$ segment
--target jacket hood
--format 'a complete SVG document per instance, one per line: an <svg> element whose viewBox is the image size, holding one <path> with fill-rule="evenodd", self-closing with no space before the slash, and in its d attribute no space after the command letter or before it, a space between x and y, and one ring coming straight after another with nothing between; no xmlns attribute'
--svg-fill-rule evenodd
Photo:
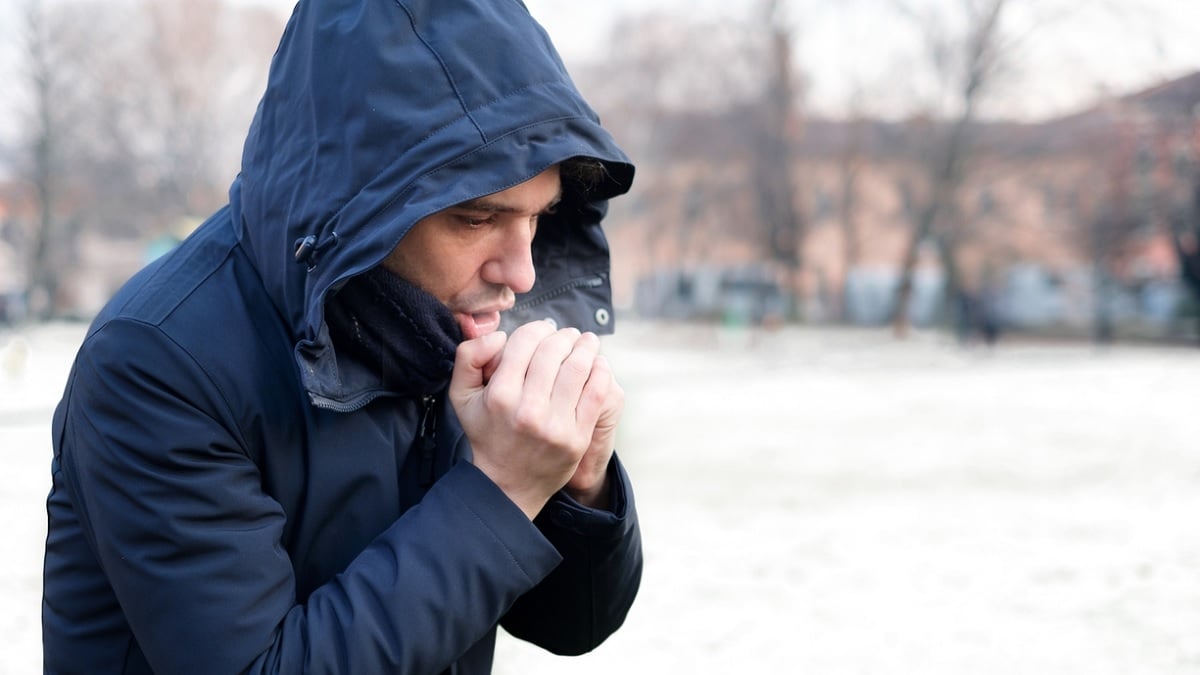
<svg viewBox="0 0 1200 675"><path fill-rule="evenodd" d="M355 387L343 382L330 348L324 320L324 303L346 280L380 263L419 219L459 203L514 186L571 157L586 156L604 162L608 179L587 194L564 194L564 205L540 227L533 258L538 277L534 290L519 299L515 315L550 316L578 326L578 322L554 315L569 308L574 289L584 289L601 324L589 330L611 326L607 244L598 226L608 199L629 190L634 169L574 86L548 36L519 0L301 0L296 6L272 62L267 87L247 136L241 170L230 191L231 211L238 234L296 340L296 352L306 386L314 396L344 401Z"/></svg>

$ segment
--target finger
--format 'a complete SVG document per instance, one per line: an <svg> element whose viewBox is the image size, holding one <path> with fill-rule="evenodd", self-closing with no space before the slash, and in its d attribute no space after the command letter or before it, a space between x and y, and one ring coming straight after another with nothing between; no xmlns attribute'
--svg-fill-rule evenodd
<svg viewBox="0 0 1200 675"><path fill-rule="evenodd" d="M611 429L616 427L623 411L625 397L624 390L611 372L611 366L610 371L609 387L605 394L603 403L596 424L597 433L603 428Z"/></svg>
<svg viewBox="0 0 1200 675"><path fill-rule="evenodd" d="M497 331L472 340L461 342L457 349L451 381L451 391L473 391L483 387L486 380L485 369L489 368L501 354L507 341L507 334Z"/></svg>
<svg viewBox="0 0 1200 675"><path fill-rule="evenodd" d="M486 386L494 374L503 355L503 350L499 350L493 357L482 369L482 377L484 386Z"/></svg>
<svg viewBox="0 0 1200 675"><path fill-rule="evenodd" d="M579 430L591 435L603 415L618 415L623 404L623 393L615 381L610 364L603 355L596 357L576 408L576 419Z"/></svg>
<svg viewBox="0 0 1200 675"><path fill-rule="evenodd" d="M537 402L544 406L551 404L551 397L556 385L556 381L565 362L572 353L581 335L577 328L565 328L549 336L538 345L528 367L523 392L523 401ZM575 401L571 400L568 410L573 410ZM586 367L590 370L590 364Z"/></svg>
<svg viewBox="0 0 1200 675"><path fill-rule="evenodd" d="M534 321L517 328L508 340L497 366L489 381L490 392L494 395L502 395L516 397L523 388L528 367L533 355L541 341L555 332L555 327L546 321Z"/></svg>
<svg viewBox="0 0 1200 675"><path fill-rule="evenodd" d="M574 343L570 352L558 367L550 396L551 405L556 408L573 411L573 416L577 414L577 409L581 394L594 368L594 364L599 353L600 343L595 334L589 332L581 335Z"/></svg>

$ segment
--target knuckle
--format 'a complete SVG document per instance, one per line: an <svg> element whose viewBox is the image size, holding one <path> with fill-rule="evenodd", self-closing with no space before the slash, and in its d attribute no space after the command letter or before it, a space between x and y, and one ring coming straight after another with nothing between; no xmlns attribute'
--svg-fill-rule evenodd
<svg viewBox="0 0 1200 675"><path fill-rule="evenodd" d="M610 377L609 386L610 396L620 401L623 401L625 397L625 389L614 379Z"/></svg>
<svg viewBox="0 0 1200 675"><path fill-rule="evenodd" d="M560 369L560 373L569 377L576 378L585 378L592 372L592 363L584 355L574 354L564 362Z"/></svg>
<svg viewBox="0 0 1200 675"><path fill-rule="evenodd" d="M505 414L516 407L516 397L510 388L498 384L489 388L485 404L486 409L493 414Z"/></svg>
<svg viewBox="0 0 1200 675"><path fill-rule="evenodd" d="M458 344L455 353L455 363L464 363L469 361L475 349L475 345L470 341L463 341Z"/></svg>
<svg viewBox="0 0 1200 675"><path fill-rule="evenodd" d="M516 409L512 416L513 425L515 430L523 434L535 435L541 433L542 422L544 417L543 412L537 407L529 405L522 405Z"/></svg>
<svg viewBox="0 0 1200 675"><path fill-rule="evenodd" d="M554 353L561 356L567 353L571 347L571 343L570 338L559 332L547 336L539 343L538 352Z"/></svg>
<svg viewBox="0 0 1200 675"><path fill-rule="evenodd" d="M609 400L609 392L606 386L602 382L594 385L586 387L581 396L581 404L591 407L603 406L604 403Z"/></svg>

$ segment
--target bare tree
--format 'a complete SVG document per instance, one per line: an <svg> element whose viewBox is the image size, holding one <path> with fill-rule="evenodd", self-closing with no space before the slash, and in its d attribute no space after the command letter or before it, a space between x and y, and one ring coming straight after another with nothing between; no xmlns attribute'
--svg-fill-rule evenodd
<svg viewBox="0 0 1200 675"><path fill-rule="evenodd" d="M1200 174L1193 179L1194 183L1190 200L1179 208L1175 215L1172 230L1172 241L1179 261L1181 278L1190 295L1197 329L1197 339L1200 340Z"/></svg>
<svg viewBox="0 0 1200 675"><path fill-rule="evenodd" d="M72 203L72 187L68 167L77 139L71 130L84 104L77 94L81 72L79 65L86 50L86 34L68 12L48 7L42 0L27 0L22 8L24 73L29 97L25 120L28 141L23 173L33 195L37 216L24 240L30 243L26 256L30 312L37 318L49 318L58 311L59 270L73 263L69 242L73 239L78 222Z"/></svg>
<svg viewBox="0 0 1200 675"><path fill-rule="evenodd" d="M928 196L918 209L911 236L901 266L894 307L893 328L898 336L906 335L909 324L909 311L915 270L920 247L931 240L945 247L947 240L936 236L938 227L949 219L960 189L966 178L971 150L973 128L977 120L979 103L1000 68L1006 45L1003 30L1003 20L1008 0L960 0L959 6L966 18L964 33L957 33L947 27L947 19L940 14L919 11L897 0L897 5L921 30L930 61L947 91L956 112L950 125L932 144L927 170ZM952 264L953 255L943 254L941 259Z"/></svg>
<svg viewBox="0 0 1200 675"><path fill-rule="evenodd" d="M1096 194L1084 218L1081 241L1090 248L1093 270L1095 304L1093 320L1093 337L1103 343L1116 338L1117 326L1113 305L1122 285L1146 279L1151 269L1138 270L1134 264L1147 242L1164 239L1174 247L1182 281L1187 289L1200 293L1200 173L1196 169L1200 154L1200 114L1200 75L1188 75L1134 94L1108 101L1089 112L1091 135L1084 138L1093 173L1083 181Z"/></svg>
<svg viewBox="0 0 1200 675"><path fill-rule="evenodd" d="M781 265L785 272L788 292L793 299L792 318L797 318L799 309L795 300L801 293L800 279L805 223L798 204L798 187L792 172L794 156L793 146L799 125L792 47L793 34L784 14L780 0L764 0L762 7L764 27L763 35L767 42L765 72L762 96L755 127L751 173L758 214L765 231L764 242L767 256Z"/></svg>
<svg viewBox="0 0 1200 675"><path fill-rule="evenodd" d="M1138 199L1136 184L1137 174L1145 170L1139 166L1139 138L1133 123L1123 115L1119 115L1114 125L1106 125L1103 138L1096 138L1096 160L1102 174L1098 177L1101 187L1095 207L1087 218L1082 239L1087 242L1092 261L1094 291L1093 336L1097 342L1112 342L1115 338L1113 304L1116 288L1116 266L1128 241L1148 214L1139 211L1135 203Z"/></svg>
<svg viewBox="0 0 1200 675"><path fill-rule="evenodd" d="M1178 185L1177 196L1169 200L1167 206L1170 237L1178 262L1181 279L1190 296L1190 309L1196 328L1196 338L1200 342L1200 107L1194 107L1190 119L1185 122L1184 134L1191 139L1180 156L1176 157L1174 178Z"/></svg>
<svg viewBox="0 0 1200 675"><path fill-rule="evenodd" d="M22 71L26 91L22 161L17 163L36 205L36 220L25 224L31 310L41 319L73 309L62 295L63 275L75 271L80 232L92 232L104 237L148 237L174 228L183 216L205 215L220 205L229 182L236 174L236 160L282 19L258 9L232 10L219 0L182 3L171 0L143 0L139 3L106 3L95 0L23 0L24 33Z"/></svg>
<svg viewBox="0 0 1200 675"><path fill-rule="evenodd" d="M861 97L856 94L848 121L848 136L839 156L839 182L840 192L838 213L842 239L842 275L837 302L837 319L844 322L850 320L850 304L848 294L848 281L851 273L860 261L860 237L858 223L858 214L860 198L860 182L863 169L868 160L866 142L868 120L861 104Z"/></svg>
<svg viewBox="0 0 1200 675"><path fill-rule="evenodd" d="M264 55L269 54L277 27L256 33L243 29L254 27L255 15L232 8L222 0L141 0L141 12L143 22L141 70L138 113L147 132L143 140L147 151L145 165L153 171L160 212L178 217L205 214L219 204L236 167L229 163L229 146L239 148L254 105L259 83L233 77L242 63L265 63Z"/></svg>
<svg viewBox="0 0 1200 675"><path fill-rule="evenodd" d="M759 46L753 42L757 35L745 22L712 21L667 14L639 13L617 22L613 31L615 47L605 59L576 70L581 83L603 119L640 165L631 199L615 201L613 222L618 229L622 221L642 221L637 248L624 258L639 260L646 291L655 296L671 294L670 272L688 272L684 268L703 264L708 256L720 248L720 242L749 234L739 224L755 222L741 209L741 192L748 182L741 171L748 153L742 123L760 94Z"/></svg>

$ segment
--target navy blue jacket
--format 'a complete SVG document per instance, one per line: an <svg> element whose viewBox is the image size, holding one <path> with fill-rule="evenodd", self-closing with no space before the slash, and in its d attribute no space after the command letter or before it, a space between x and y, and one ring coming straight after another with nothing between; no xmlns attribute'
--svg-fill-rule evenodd
<svg viewBox="0 0 1200 675"><path fill-rule="evenodd" d="M601 159L610 175L589 197L567 194L556 214L542 218L534 248L537 283L505 320L514 323L545 316L588 330L611 330L607 245L599 226L607 199L627 190L634 170L576 91L546 35L517 0L302 0L287 27L245 146L242 171L230 190L230 202L175 251L137 274L95 319L78 355L53 423L53 486L49 499L42 617L46 673L485 673L490 670L496 626L559 653L577 654L595 647L622 623L638 587L643 560L629 481L616 458L610 466L613 512L587 509L560 492L533 523L470 461L470 448L442 391L416 397L383 388L380 372L338 357L324 318L325 304L348 279L378 265L415 222L446 207L511 187L572 156Z"/></svg>

